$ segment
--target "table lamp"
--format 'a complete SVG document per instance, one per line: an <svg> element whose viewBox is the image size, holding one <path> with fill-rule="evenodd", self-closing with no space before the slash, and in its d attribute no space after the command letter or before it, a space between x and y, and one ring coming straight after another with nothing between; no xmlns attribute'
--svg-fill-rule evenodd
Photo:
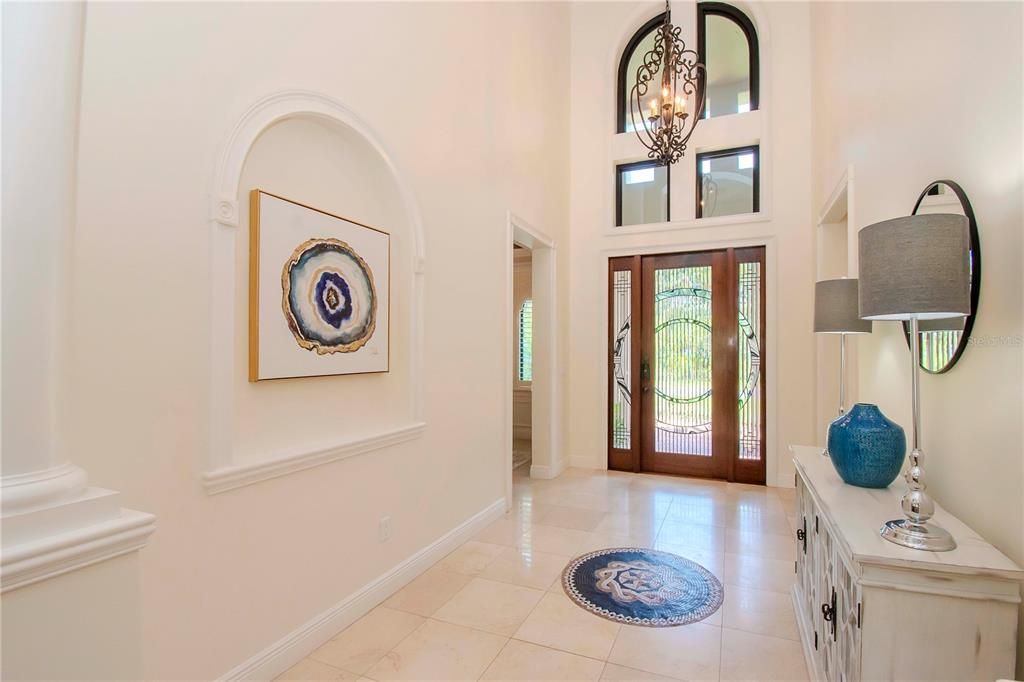
<svg viewBox="0 0 1024 682"><path fill-rule="evenodd" d="M840 374L838 415L842 416L845 412L846 336L850 334L864 334L872 332L872 321L859 318L858 305L858 280L843 278L815 282L814 333L838 334L840 338ZM826 431L826 446L822 454L828 455L828 432L831 427L831 422Z"/></svg>
<svg viewBox="0 0 1024 682"><path fill-rule="evenodd" d="M970 313L970 246L968 220L965 216L953 214L924 214L883 221L863 228L858 235L859 272L859 313L862 318L870 320L897 320L909 322L911 347L912 449L905 477L909 488L900 501L905 518L887 521L880 530L882 537L896 544L920 550L947 551L955 548L957 544L949 532L929 521L934 513L934 503L927 494L920 441L919 327L920 321L961 317Z"/></svg>

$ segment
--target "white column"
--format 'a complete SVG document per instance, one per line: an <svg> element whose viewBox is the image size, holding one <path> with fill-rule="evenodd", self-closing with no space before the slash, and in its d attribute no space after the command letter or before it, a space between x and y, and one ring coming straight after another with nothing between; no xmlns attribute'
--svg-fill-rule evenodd
<svg viewBox="0 0 1024 682"><path fill-rule="evenodd" d="M2 12L3 69L2 76L2 328L2 508L5 515L81 494L86 482L85 472L67 462L67 446L61 442L61 397L65 392L67 341L69 337L69 252L72 244L75 213L76 148L80 93L84 5L80 3L23 3L3 3Z"/></svg>
<svg viewBox="0 0 1024 682"><path fill-rule="evenodd" d="M0 515L4 524L0 557L0 590L7 591L31 585L141 548L156 525L153 515L121 508L117 491L87 486L86 472L69 462L74 445L66 439L65 399L69 392L71 251L74 241L77 145L85 4L78 2L29 2L4 2L0 7L2 26L2 263L2 468L0 472ZM46 589L67 590L67 580L50 583Z"/></svg>

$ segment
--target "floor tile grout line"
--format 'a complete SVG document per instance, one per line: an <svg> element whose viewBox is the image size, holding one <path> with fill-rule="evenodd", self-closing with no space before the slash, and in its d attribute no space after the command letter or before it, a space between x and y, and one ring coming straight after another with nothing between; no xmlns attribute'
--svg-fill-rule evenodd
<svg viewBox="0 0 1024 682"><path fill-rule="evenodd" d="M485 675L487 671L494 663L508 645L512 640L510 636L502 645L495 654L493 658L485 665L476 679L479 680Z"/></svg>
<svg viewBox="0 0 1024 682"><path fill-rule="evenodd" d="M574 652L548 645L528 640L518 638L514 636L509 639L519 642L543 648L554 652L566 654L598 662L607 663L608 659L601 659Z"/></svg>
<svg viewBox="0 0 1024 682"><path fill-rule="evenodd" d="M346 672L357 675L361 677L366 677L370 679L367 673L371 670L390 653L396 649L404 642L424 626L429 618L421 616L418 617L424 618L422 622L418 625L391 648L367 667L365 672L359 673L346 668L341 668ZM363 616L351 625L340 632L335 637L339 636L342 633L363 618L374 610L382 607L383 601L381 603L375 606ZM420 614L411 614L415 616ZM391 607L383 607L387 609Z"/></svg>
<svg viewBox="0 0 1024 682"><path fill-rule="evenodd" d="M724 651L725 629L725 615L723 611L722 616L722 627L720 628L719 653L718 678L719 682L722 680L722 672L724 661ZM720 610L724 609L724 594L723 596L723 603L719 608Z"/></svg>

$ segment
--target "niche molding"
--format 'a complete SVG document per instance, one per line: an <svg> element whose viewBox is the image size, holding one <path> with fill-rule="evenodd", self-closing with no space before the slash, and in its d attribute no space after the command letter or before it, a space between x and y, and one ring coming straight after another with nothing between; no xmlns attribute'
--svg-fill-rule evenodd
<svg viewBox="0 0 1024 682"><path fill-rule="evenodd" d="M325 94L303 90L282 90L263 97L245 111L232 128L222 148L210 184L210 243L209 316L210 330L208 402L209 433L201 478L207 493L214 494L418 438L426 428L423 419L423 315L425 260L422 219L412 191L384 144L369 125L353 111ZM263 131L281 121L297 118L312 119L362 137L382 160L394 181L412 241L411 258L407 263L393 262L393 269L404 268L411 276L409 316L404 320L410 338L408 363L411 388L403 414L396 427L348 440L258 458L237 452L233 440L235 362L235 309L236 253L239 222L239 188L244 165L252 146Z"/></svg>

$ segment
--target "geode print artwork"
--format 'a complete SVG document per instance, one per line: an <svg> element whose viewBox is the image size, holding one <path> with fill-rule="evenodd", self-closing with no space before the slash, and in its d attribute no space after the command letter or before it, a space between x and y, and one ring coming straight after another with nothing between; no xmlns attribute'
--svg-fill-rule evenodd
<svg viewBox="0 0 1024 682"><path fill-rule="evenodd" d="M250 195L250 381L388 371L389 255L389 234L376 229L255 189Z"/></svg>
<svg viewBox="0 0 1024 682"><path fill-rule="evenodd" d="M282 275L282 305L289 326L299 346L321 354L356 351L368 341L375 330L376 296L373 276L365 262L348 244L336 239L310 239L299 246L285 264Z"/></svg>

